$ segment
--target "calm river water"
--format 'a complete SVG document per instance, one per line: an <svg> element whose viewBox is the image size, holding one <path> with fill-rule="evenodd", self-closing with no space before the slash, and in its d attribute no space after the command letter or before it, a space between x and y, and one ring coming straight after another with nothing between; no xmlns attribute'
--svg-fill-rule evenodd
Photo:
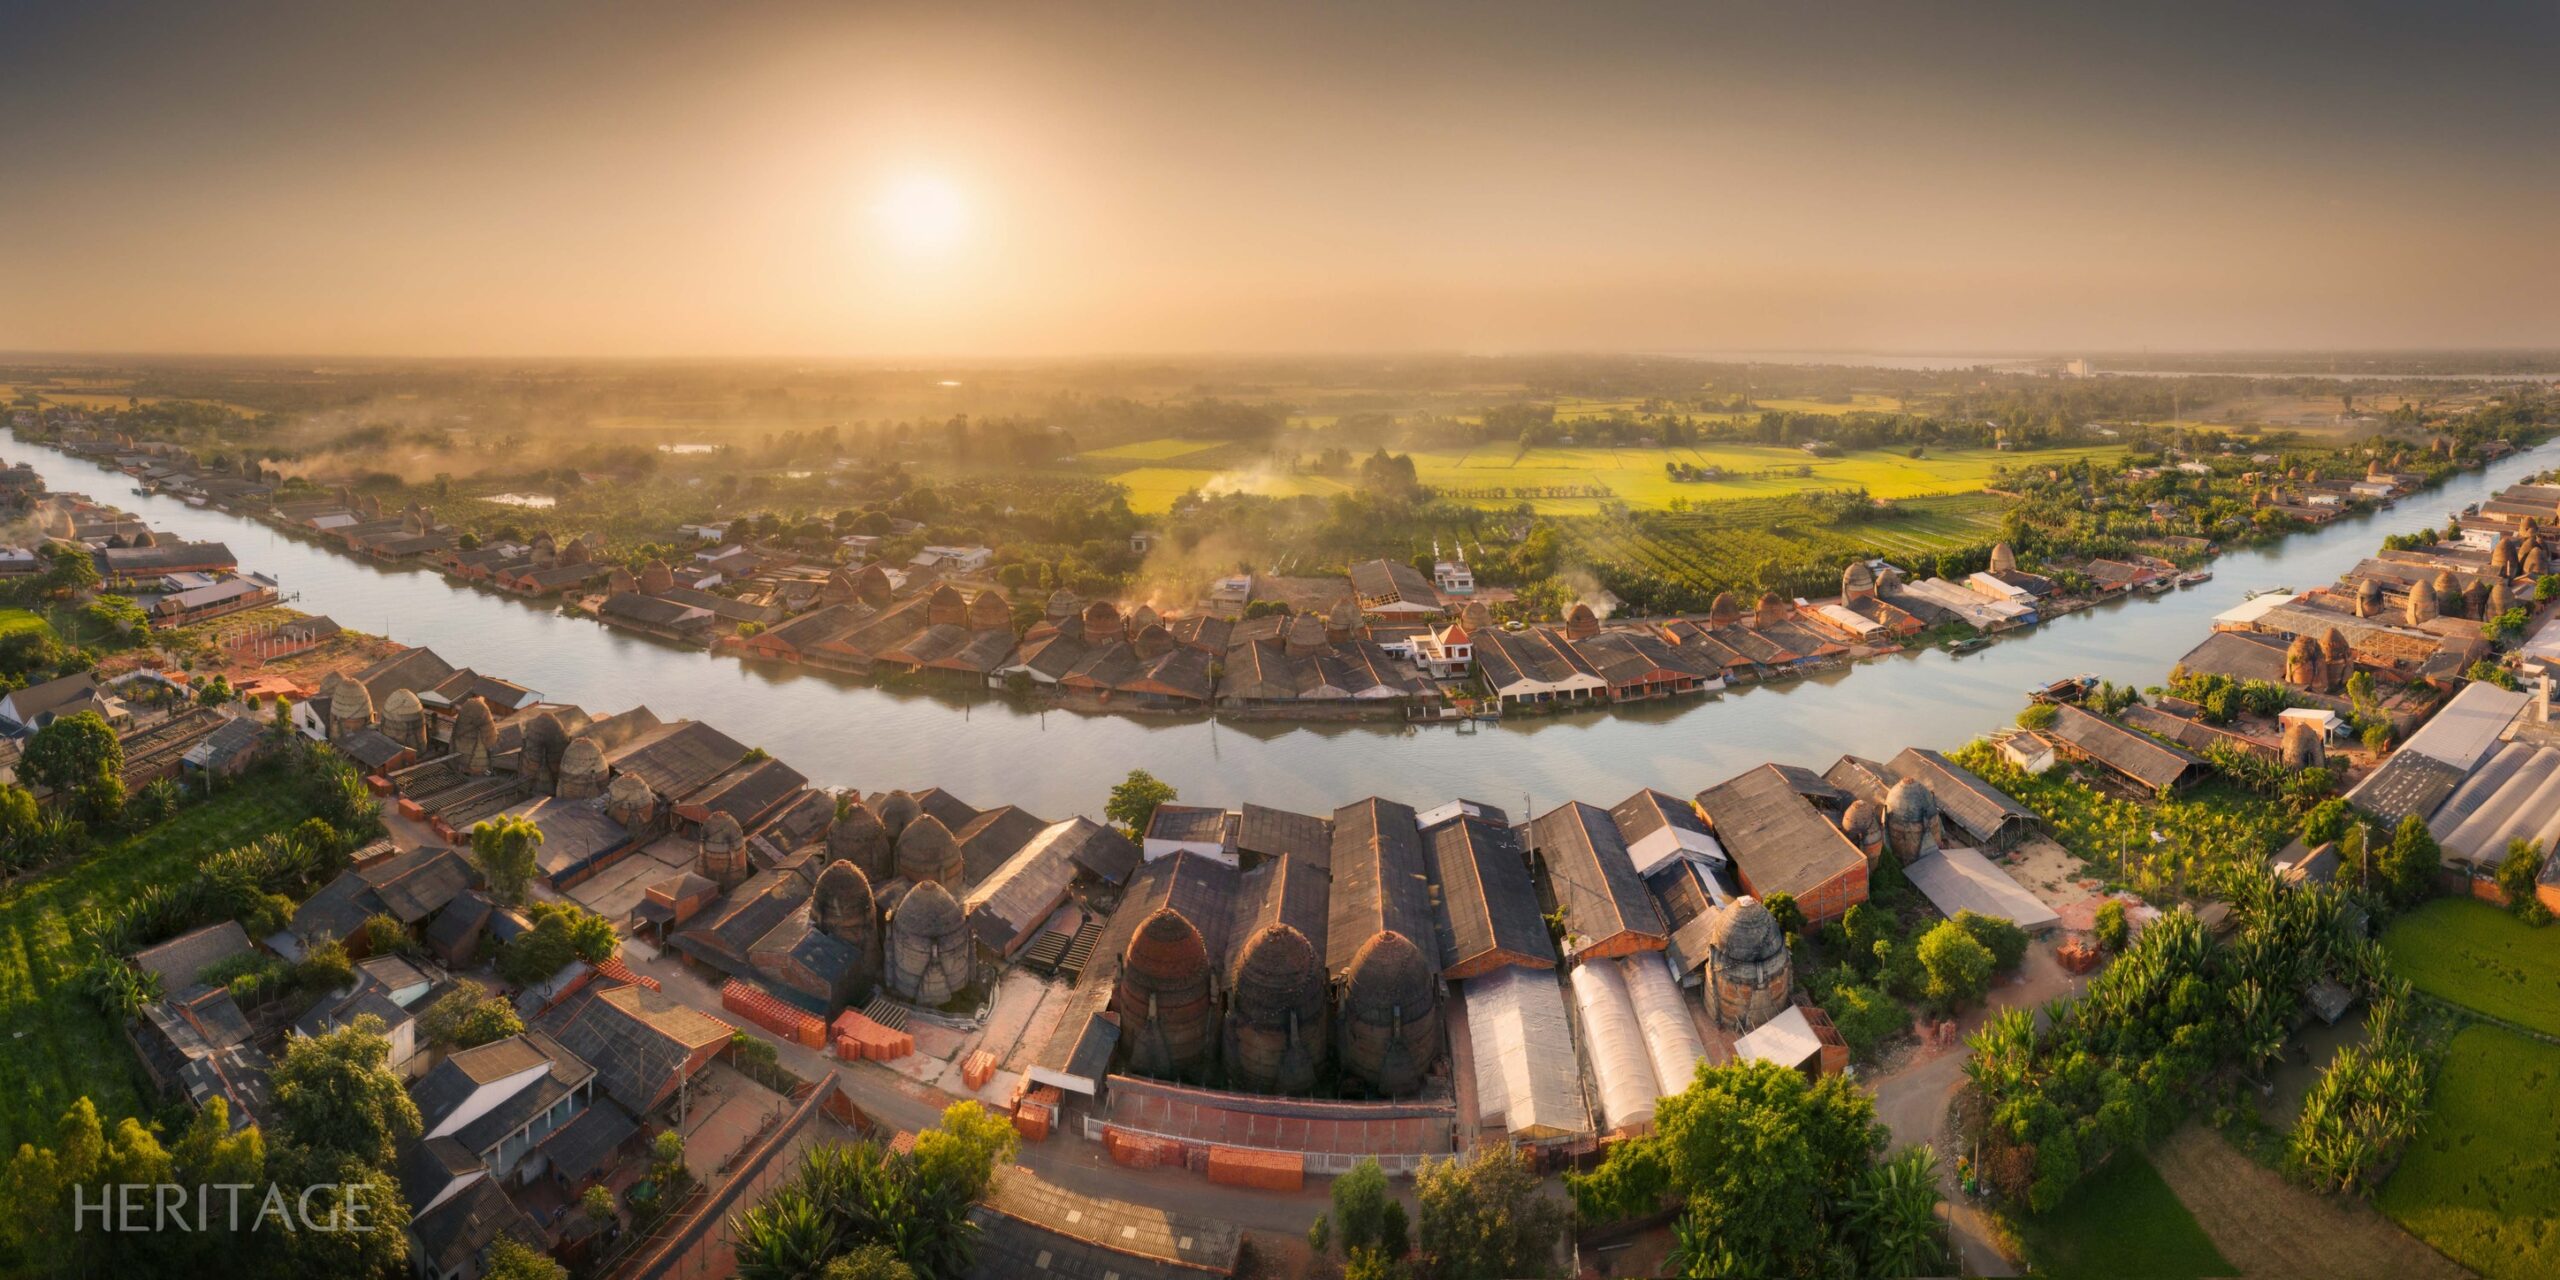
<svg viewBox="0 0 2560 1280"><path fill-rule="evenodd" d="M2384 535L2423 527L2560 458L2555 443L2378 511L2216 561L2213 582L2158 597L2133 597L2069 616L1959 658L1934 650L1871 661L1807 680L1743 689L1709 700L1505 723L1465 735L1448 726L1231 724L1016 710L998 698L891 693L792 668L760 668L658 644L411 568L391 568L327 552L248 519L131 492L131 478L83 460L27 444L12 449L56 488L132 508L156 529L229 544L245 568L277 575L295 607L400 640L603 714L643 703L662 717L699 717L790 762L820 784L872 788L942 786L979 805L1013 802L1051 818L1099 810L1107 788L1133 767L1146 767L1196 802L1267 804L1319 811L1372 793L1426 805L1458 794L1538 811L1572 797L1606 805L1647 784L1685 795L1766 760L1824 767L1845 751L1881 758L1912 744L1951 748L2012 718L2030 685L2085 671L2119 683L2153 684L2208 631L2211 617L2260 587L2322 585L2375 549Z"/></svg>

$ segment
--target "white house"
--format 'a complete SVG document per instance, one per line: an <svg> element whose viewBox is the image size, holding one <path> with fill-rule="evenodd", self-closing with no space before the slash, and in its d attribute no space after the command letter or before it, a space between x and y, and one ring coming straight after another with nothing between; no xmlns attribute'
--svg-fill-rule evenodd
<svg viewBox="0 0 2560 1280"><path fill-rule="evenodd" d="M2345 726L2344 720L2336 711L2324 708L2288 708L2280 712L2278 717L2280 725L2288 728L2296 722L2308 724L2322 735L2324 739L2335 739L2341 734Z"/></svg>
<svg viewBox="0 0 2560 1280"><path fill-rule="evenodd" d="M983 571L992 563L993 549L983 546L947 546L929 545L922 548L909 562L912 568L921 570L939 566L953 574L969 574Z"/></svg>
<svg viewBox="0 0 2560 1280"><path fill-rule="evenodd" d="M13 734L29 735L58 719L88 711L95 712L112 724L126 717L124 704L100 691L91 673L79 672L12 691L0 698L0 720Z"/></svg>
<svg viewBox="0 0 2560 1280"><path fill-rule="evenodd" d="M2052 744L2041 735L2022 731L2012 731L1999 736L1996 741L2003 759L2013 766L2030 775L2040 775L2052 769L2058 760Z"/></svg>
<svg viewBox="0 0 2560 1280"><path fill-rule="evenodd" d="M1462 560L1437 560L1434 570L1434 583L1441 592L1456 594L1472 594L1476 588L1471 568Z"/></svg>
<svg viewBox="0 0 2560 1280"><path fill-rule="evenodd" d="M1473 639L1462 624L1454 622L1435 630L1427 630L1411 639L1409 657L1429 676L1440 679L1463 676L1473 665Z"/></svg>
<svg viewBox="0 0 2560 1280"><path fill-rule="evenodd" d="M419 1079L412 1092L424 1125L421 1140L452 1139L500 1179L517 1172L526 1181L548 1166L544 1159L525 1160L538 1142L590 1105L595 1069L547 1035L535 1031L453 1053ZM430 1205L455 1188L438 1186ZM423 1215L425 1204L412 1211Z"/></svg>

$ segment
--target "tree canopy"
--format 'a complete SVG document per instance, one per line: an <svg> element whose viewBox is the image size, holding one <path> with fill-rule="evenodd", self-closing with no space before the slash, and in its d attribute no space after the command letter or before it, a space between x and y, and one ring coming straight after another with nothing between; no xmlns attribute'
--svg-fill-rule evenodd
<svg viewBox="0 0 2560 1280"><path fill-rule="evenodd" d="M389 1044L379 1019L365 1014L344 1027L315 1036L290 1036L271 1076L272 1107L283 1128L295 1141L320 1152L341 1154L377 1167L389 1166L401 1139L419 1134L422 1120L399 1075L389 1065Z"/></svg>
<svg viewBox="0 0 2560 1280"><path fill-rule="evenodd" d="M95 711L84 711L57 719L38 730L26 748L19 769L24 777L71 799L85 816L97 818L113 817L125 799L123 779L124 751L109 724Z"/></svg>
<svg viewBox="0 0 2560 1280"><path fill-rule="evenodd" d="M1467 1158L1425 1162L1414 1176L1418 1204L1418 1249L1425 1271L1439 1280L1506 1280L1552 1275L1556 1249L1567 1224L1566 1204L1542 1194L1540 1177L1512 1145L1492 1143L1478 1145Z"/></svg>
<svg viewBox="0 0 2560 1280"><path fill-rule="evenodd" d="M526 886L538 867L538 852L545 839L542 830L527 815L506 812L493 819L476 823L470 830L470 845L475 859L486 878L493 898L510 906L522 903Z"/></svg>
<svg viewBox="0 0 2560 1280"><path fill-rule="evenodd" d="M1603 1221L1651 1213L1666 1204L1680 1204L1678 1267L1688 1276L1811 1276L1825 1274L1906 1274L1933 1269L1936 1239L1910 1219L1915 1206L1925 1218L1936 1203L1935 1175L1911 1183L1910 1170L1887 1173L1876 1164L1889 1139L1867 1094L1837 1075L1811 1083L1799 1072L1767 1062L1747 1061L1705 1067L1684 1091L1660 1100L1654 1133L1613 1146L1596 1171L1566 1179L1585 1218ZM1928 1255L1914 1262L1896 1257L1911 1250L1915 1237L1927 1239ZM1879 1188L1878 1179L1896 1180L1890 1195Z"/></svg>
<svg viewBox="0 0 2560 1280"><path fill-rule="evenodd" d="M1133 769L1123 782L1113 787L1105 806L1105 815L1134 837L1143 836L1157 808L1178 798L1175 788L1142 769Z"/></svg>

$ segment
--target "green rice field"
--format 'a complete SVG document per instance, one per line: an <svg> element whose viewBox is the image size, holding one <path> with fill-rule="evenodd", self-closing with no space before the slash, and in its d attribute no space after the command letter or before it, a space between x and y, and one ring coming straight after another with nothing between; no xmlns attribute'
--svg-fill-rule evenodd
<svg viewBox="0 0 2560 1280"><path fill-rule="evenodd" d="M1722 586L1749 580L1761 564L1843 563L1859 554L1879 552L1909 566L1939 554L1994 542L2006 501L1985 493L1901 500L1893 517L1847 524L1833 522L1788 499L1740 500L1713 504L1693 511L1649 517L1642 525L1630 520L1575 520L1561 525L1583 556L1595 562L1615 562L1658 574L1670 580Z"/></svg>
<svg viewBox="0 0 2560 1280"><path fill-rule="evenodd" d="M1932 451L1919 460L1892 451L1865 451L1824 459L1787 446L1718 445L1694 448L1520 448L1508 445L1412 450L1419 481L1451 498L1486 508L1508 508L1526 502L1542 515L1596 515L1610 500L1639 508L1667 508L1675 498L1696 502L1862 487L1878 498L1897 498L1962 493L1983 489L2001 467L2030 461L2061 466L2087 457L2121 456L2119 447L2085 448L2018 453L1983 450ZM1164 511L1185 491L1217 484L1239 491L1279 496L1339 491L1343 485L1332 478L1269 472L1223 472L1206 467L1142 466L1111 477L1131 489L1131 506L1141 512ZM1675 481L1665 469L1668 462L1719 470L1719 478L1700 482ZM1152 441L1149 447L1187 442Z"/></svg>
<svg viewBox="0 0 2560 1280"><path fill-rule="evenodd" d="M2463 897L2434 900L2394 922L2383 939L2395 970L2428 995L2547 1034L2560 1035L2560 926L2531 927L2491 904Z"/></svg>
<svg viewBox="0 0 2560 1280"><path fill-rule="evenodd" d="M2429 1117L2376 1198L2383 1212L2454 1261L2489 1278L2560 1276L2560 1047L2492 1026L2474 1025L2455 1037L2433 1085Z"/></svg>
<svg viewBox="0 0 2560 1280"><path fill-rule="evenodd" d="M0 1150L47 1138L62 1112L79 1096L89 1096L110 1129L124 1115L148 1115L157 1109L120 1027L75 987L81 957L73 941L73 922L87 911L116 909L147 886L178 881L208 855L292 827L310 815L293 785L257 781L253 780L194 807L149 832L105 843L100 850L75 863L0 887L0 1076L10 1083L0 1094Z"/></svg>
<svg viewBox="0 0 2560 1280"><path fill-rule="evenodd" d="M2238 1275L2151 1164L2137 1150L2119 1152L2104 1168L2082 1180L2059 1206L2046 1214L2020 1217L2018 1226L2038 1275L2059 1279L2114 1277L2180 1280Z"/></svg>

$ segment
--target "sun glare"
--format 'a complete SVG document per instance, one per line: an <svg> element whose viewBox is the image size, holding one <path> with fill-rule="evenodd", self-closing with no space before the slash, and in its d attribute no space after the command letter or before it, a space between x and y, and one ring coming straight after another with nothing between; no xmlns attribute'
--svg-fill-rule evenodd
<svg viewBox="0 0 2560 1280"><path fill-rule="evenodd" d="M882 189L874 205L875 222L886 244L900 252L917 255L941 254L958 245L969 229L971 209L963 192L949 180L934 174L909 174L895 178Z"/></svg>

